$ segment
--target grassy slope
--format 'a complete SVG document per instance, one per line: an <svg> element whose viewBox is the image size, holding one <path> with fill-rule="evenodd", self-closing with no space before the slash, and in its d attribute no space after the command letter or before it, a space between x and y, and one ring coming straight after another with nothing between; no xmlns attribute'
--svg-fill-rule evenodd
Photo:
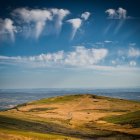
<svg viewBox="0 0 140 140"><path fill-rule="evenodd" d="M8 111L0 112L0 139L10 139L10 137L21 139L66 139L93 138L103 137L113 139L131 139L139 137L137 132L133 135L133 129L137 127L137 131L139 131L140 125L139 126L140 118L140 111L138 111L140 107L140 103L131 101L124 100L105 97L92 95L70 95L66 96L62 96L51 98L43 99L20 105L19 105L13 109ZM72 120L63 118L60 117L64 114L59 114L67 111L71 110L73 116ZM103 126L106 124L98 124L98 120L102 120L110 123L115 123L116 125L111 126L113 130L107 129L109 127ZM126 129L123 125L126 124L131 124L131 129ZM100 117L92 120L92 118L96 113ZM122 129L126 134L120 133L119 129ZM45 117L39 116L41 114L45 114ZM82 114L86 118L82 118ZM116 132L116 127L119 128ZM53 115L50 118L49 115ZM130 130L132 130L130 134L129 133Z"/></svg>
<svg viewBox="0 0 140 140"><path fill-rule="evenodd" d="M125 114L117 116L106 117L102 119L104 120L111 123L120 124L124 125L127 124L131 124L133 127L138 128L140 127L140 110L138 111L132 112Z"/></svg>
<svg viewBox="0 0 140 140"><path fill-rule="evenodd" d="M13 139L12 140L16 139L21 140L25 139L23 140L29 140L27 139L32 140L45 140L43 139L48 140L48 139L51 140L49 139L54 140L58 140L56 139L60 140L62 139L66 140L64 139L78 140L78 138L74 138L66 136L55 134L39 133L31 131L16 130L6 129L0 129L0 140L6 140L11 139L9 140Z"/></svg>

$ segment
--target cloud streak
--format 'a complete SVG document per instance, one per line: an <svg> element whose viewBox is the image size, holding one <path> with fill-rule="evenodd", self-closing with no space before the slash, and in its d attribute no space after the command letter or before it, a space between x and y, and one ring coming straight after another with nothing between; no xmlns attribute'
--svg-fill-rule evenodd
<svg viewBox="0 0 140 140"><path fill-rule="evenodd" d="M87 21L91 14L90 12L85 12L81 14L81 18L75 18L67 20L67 23L70 23L72 26L72 32L71 39L72 41L75 36L77 32L77 31L81 26L84 21Z"/></svg>
<svg viewBox="0 0 140 140"><path fill-rule="evenodd" d="M72 25L72 32L71 39L72 41L75 36L77 31L81 26L82 24L82 20L79 18L74 18L76 19L71 19L66 21Z"/></svg>
<svg viewBox="0 0 140 140"><path fill-rule="evenodd" d="M60 32L63 22L62 22L65 17L70 14L70 11L65 9L60 9L55 8L51 9L51 11L53 14L54 19L55 17L55 26L58 32Z"/></svg>
<svg viewBox="0 0 140 140"><path fill-rule="evenodd" d="M19 9L15 9L12 13L13 16L17 18L18 18L19 21L17 21L21 23L19 24L23 24L24 28L28 27L31 29L28 31L34 31L32 32L27 33L31 36L35 35L34 36L35 38L39 38L46 24L46 23L50 21L50 22L53 21L55 22L55 27L58 32L61 30L62 22L65 17L70 13L68 10L64 9L59 9L55 8L49 9L37 9L21 8L17 8Z"/></svg>
<svg viewBox="0 0 140 140"><path fill-rule="evenodd" d="M88 19L91 14L90 12L85 12L81 14L81 18L86 21L87 19L88 21Z"/></svg>
<svg viewBox="0 0 140 140"><path fill-rule="evenodd" d="M132 19L132 17L128 16L127 15L127 10L121 7L120 7L116 10L117 9L113 9L111 8L106 10L105 13L109 16L106 18L110 19L114 20L114 19L119 21L117 26L116 27L114 31L114 34L117 34L120 29L123 25L126 19ZM106 28L106 32L112 27L110 26L111 24Z"/></svg>
<svg viewBox="0 0 140 140"><path fill-rule="evenodd" d="M15 33L17 32L16 27L15 25L14 27L14 24L12 20L8 18L4 19L1 19L0 17L0 37L1 35L3 39L4 38L10 36L11 40L14 41L15 39Z"/></svg>
<svg viewBox="0 0 140 140"><path fill-rule="evenodd" d="M131 17L127 16L127 10L120 7L119 6L118 10L114 9L110 9L112 8L106 10L105 13L108 14L108 19L128 19Z"/></svg>

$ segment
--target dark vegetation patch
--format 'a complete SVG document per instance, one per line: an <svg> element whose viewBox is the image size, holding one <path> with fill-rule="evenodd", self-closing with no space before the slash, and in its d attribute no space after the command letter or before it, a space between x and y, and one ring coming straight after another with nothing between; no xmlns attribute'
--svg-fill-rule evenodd
<svg viewBox="0 0 140 140"><path fill-rule="evenodd" d="M24 120L16 118L9 117L1 115L0 116L0 128L6 129L9 130L28 131L40 133L44 133L59 134L67 136L72 136L76 137L89 138L101 136L107 136L105 135L100 135L100 133L95 134L95 133L93 134L85 132L80 130L81 131L74 129L69 128L53 123L52 121L51 123L34 121Z"/></svg>
<svg viewBox="0 0 140 140"><path fill-rule="evenodd" d="M28 120L24 120L16 118L9 117L1 115L0 118L0 128L8 129L9 130L28 131L40 133L52 133L61 134L69 136L72 135L77 136L77 137L81 135L86 136L84 133L72 130L73 129L67 128L66 127L53 123L41 122Z"/></svg>
<svg viewBox="0 0 140 140"><path fill-rule="evenodd" d="M58 109L54 107L50 107L48 108L33 108L29 110L29 112L33 112L46 111Z"/></svg>
<svg viewBox="0 0 140 140"><path fill-rule="evenodd" d="M121 115L108 117L102 118L102 120L112 123L119 124L123 125L128 124L132 125L134 128L140 128L140 110L138 111L137 111Z"/></svg>
<svg viewBox="0 0 140 140"><path fill-rule="evenodd" d="M20 104L10 109L7 110L16 109L18 112L19 110L19 108L22 107L27 106L29 104L27 103L22 103L24 104Z"/></svg>
<svg viewBox="0 0 140 140"><path fill-rule="evenodd" d="M16 108L26 106L29 104L27 103L22 103L24 104L20 104L13 108Z"/></svg>
<svg viewBox="0 0 140 140"><path fill-rule="evenodd" d="M112 109L93 109L97 111L108 112L128 112L130 110L124 110L118 109L114 109L110 108Z"/></svg>
<svg viewBox="0 0 140 140"><path fill-rule="evenodd" d="M94 94L89 94L90 98L97 99L102 99L102 96L92 95Z"/></svg>
<svg viewBox="0 0 140 140"><path fill-rule="evenodd" d="M70 136L84 139L91 138L95 139L98 138L102 137L104 138L115 137L115 138L119 136L120 134L120 133L115 132L111 131L101 130L93 127L93 128L90 126L86 126L88 127L93 130L91 132L87 131L75 129L68 128L51 122L51 123L42 122L25 120L9 117L1 115L0 116L0 128L3 129L19 131L35 132L44 134L48 133L49 134L60 134L64 136ZM122 134L121 135L124 139L129 136ZM132 136L135 137L137 136Z"/></svg>
<svg viewBox="0 0 140 140"><path fill-rule="evenodd" d="M95 109L87 109L77 110L75 111L79 111L88 112L86 111L91 112L97 111L96 112L98 111L101 112L128 112L130 110L126 110L116 109L104 109L98 108L100 109L97 108Z"/></svg>
<svg viewBox="0 0 140 140"><path fill-rule="evenodd" d="M93 102L100 102L98 100L94 100Z"/></svg>
<svg viewBox="0 0 140 140"><path fill-rule="evenodd" d="M139 135L133 135L125 133L123 133L116 131L112 131L98 128L98 124L97 126L96 122L92 121L88 121L90 122L84 124L83 128L89 129L89 131L93 131L92 132L96 134L94 135L102 136L104 137L97 137L97 139L95 137L95 140L135 140L139 140Z"/></svg>

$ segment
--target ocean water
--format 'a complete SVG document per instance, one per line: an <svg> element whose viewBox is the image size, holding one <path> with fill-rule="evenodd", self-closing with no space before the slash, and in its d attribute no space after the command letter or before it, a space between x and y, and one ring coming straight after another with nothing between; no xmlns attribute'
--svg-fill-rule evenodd
<svg viewBox="0 0 140 140"><path fill-rule="evenodd" d="M61 95L78 94L87 94L85 93L92 94L106 96L110 97L119 98L125 99L134 100L140 101L140 88L130 89L71 89L66 88L64 89L56 89L58 88L51 89L47 88L49 89L0 89L0 110L2 110L6 109L11 108L19 104L20 104L31 101L43 98L52 97Z"/></svg>

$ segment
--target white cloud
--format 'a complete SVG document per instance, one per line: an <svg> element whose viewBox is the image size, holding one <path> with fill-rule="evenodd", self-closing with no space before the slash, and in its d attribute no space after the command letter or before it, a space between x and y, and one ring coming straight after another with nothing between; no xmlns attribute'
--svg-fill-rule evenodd
<svg viewBox="0 0 140 140"><path fill-rule="evenodd" d="M115 29L114 31L114 35L115 33L116 35L125 22L126 19L134 19L132 17L128 16L127 15L127 10L121 7L117 8L119 9L108 9L104 12L109 16L106 18L110 19L114 19L119 20L118 24ZM110 29L112 25L110 24L106 29L106 31L104 32L106 32Z"/></svg>
<svg viewBox="0 0 140 140"><path fill-rule="evenodd" d="M116 61L114 60L113 60L110 62L114 65L116 65Z"/></svg>
<svg viewBox="0 0 140 140"><path fill-rule="evenodd" d="M103 41L106 43L112 43L112 41L108 40Z"/></svg>
<svg viewBox="0 0 140 140"><path fill-rule="evenodd" d="M140 50L138 49L136 49L132 47L130 48L129 48L128 52L128 56L131 57L140 57Z"/></svg>
<svg viewBox="0 0 140 140"><path fill-rule="evenodd" d="M129 43L129 46L136 46L136 43Z"/></svg>
<svg viewBox="0 0 140 140"><path fill-rule="evenodd" d="M8 18L4 19L5 20L1 19L0 20L0 36L3 36L1 37L9 35L12 41L14 41L15 37L16 27L14 25L12 20Z"/></svg>
<svg viewBox="0 0 140 140"><path fill-rule="evenodd" d="M86 48L82 46L78 46L74 52L72 52L68 53L67 58L66 56L65 62L66 64L78 66L79 65L84 66L89 65L93 65L98 63L106 57L108 53L108 50L106 49L101 48L99 49L90 48L92 49L86 49Z"/></svg>
<svg viewBox="0 0 140 140"><path fill-rule="evenodd" d="M42 54L34 56L23 56L25 57L17 56L12 57L8 56L0 56L0 64L9 65L17 65L21 67L36 68L61 68L80 69L89 69L102 71L115 72L129 72L134 71L132 72L139 71L140 71L140 69L139 67L135 67L137 66L137 62L132 60L128 62L128 61L124 63L120 63L120 60L112 60L110 61L112 65L105 65L101 62L107 61L105 60L108 55L108 50L104 48L97 49L93 48L86 48L83 46L77 46L74 51L67 52L61 51L56 52L54 53L50 53Z"/></svg>
<svg viewBox="0 0 140 140"><path fill-rule="evenodd" d="M31 36L33 35L36 37L34 38L39 38L39 37L41 34L45 26L47 21L50 21L55 20L56 24L56 26L57 30L61 30L62 22L62 21L66 15L67 16L70 12L68 10L62 9L55 9L57 8L49 9L35 9L21 8L17 8L19 9L15 9L12 13L12 15L19 18L21 23L23 23L24 25L24 23L28 24L27 27L30 27L32 31L33 31L35 32L31 32ZM33 29L32 30L32 25L35 28Z"/></svg>
<svg viewBox="0 0 140 140"><path fill-rule="evenodd" d="M85 12L81 14L81 18L85 20L88 20L89 16L91 15L90 12Z"/></svg>
<svg viewBox="0 0 140 140"><path fill-rule="evenodd" d="M108 18L111 19L126 19L131 18L127 16L127 10L120 7L119 6L118 10L114 9L108 9L104 12L108 14Z"/></svg>
<svg viewBox="0 0 140 140"><path fill-rule="evenodd" d="M67 10L65 9L61 9L53 8L55 9L51 9L51 11L53 14L53 16L56 16L56 25L55 26L58 32L61 30L62 22L65 17L69 14L71 13Z"/></svg>
<svg viewBox="0 0 140 140"><path fill-rule="evenodd" d="M45 25L47 20L52 20L52 16L50 12L48 10L32 9L32 10L25 8L19 8L15 10L14 11L12 14L17 17L20 18L21 21L19 22L27 23L28 25L28 27L32 25L30 24L36 24L33 26L35 26L33 30L32 31L36 33L32 33L33 36L34 34L37 39L40 35Z"/></svg>
<svg viewBox="0 0 140 140"><path fill-rule="evenodd" d="M71 39L73 39L74 38L77 31L81 26L82 22L83 21L79 18L74 18L76 19L71 19L66 21L72 25L72 34Z"/></svg>
<svg viewBox="0 0 140 140"><path fill-rule="evenodd" d="M129 64L130 66L134 67L138 64L134 61L130 61Z"/></svg>
<svg viewBox="0 0 140 140"><path fill-rule="evenodd" d="M108 9L104 12L108 14L108 18L112 19L116 18L117 14L115 9Z"/></svg>
<svg viewBox="0 0 140 140"><path fill-rule="evenodd" d="M57 63L61 63L61 62L64 58L64 52L63 51L59 51L55 53L50 54L52 53L44 54L42 54L38 56L32 57L29 58L34 58L30 60L37 61L41 61L48 62Z"/></svg>
<svg viewBox="0 0 140 140"><path fill-rule="evenodd" d="M105 58L108 54L108 50L103 48L97 49L94 48L88 49L83 46L77 46L75 50L76 51L67 52L61 51L55 52L57 53L53 53L41 54L36 56L22 57L18 56L16 57L0 56L0 62L3 63L5 63L4 62L9 64L10 63L12 64L17 63L22 65L23 63L28 65L31 66L43 66L47 67L49 66L54 67L58 66L59 67L63 66L76 67L88 67L93 66L100 63L101 61L105 59Z"/></svg>
<svg viewBox="0 0 140 140"><path fill-rule="evenodd" d="M126 14L127 16L127 11L124 9L120 7L120 9L119 7L117 11L118 15L118 18L121 19L126 19L127 18Z"/></svg>

